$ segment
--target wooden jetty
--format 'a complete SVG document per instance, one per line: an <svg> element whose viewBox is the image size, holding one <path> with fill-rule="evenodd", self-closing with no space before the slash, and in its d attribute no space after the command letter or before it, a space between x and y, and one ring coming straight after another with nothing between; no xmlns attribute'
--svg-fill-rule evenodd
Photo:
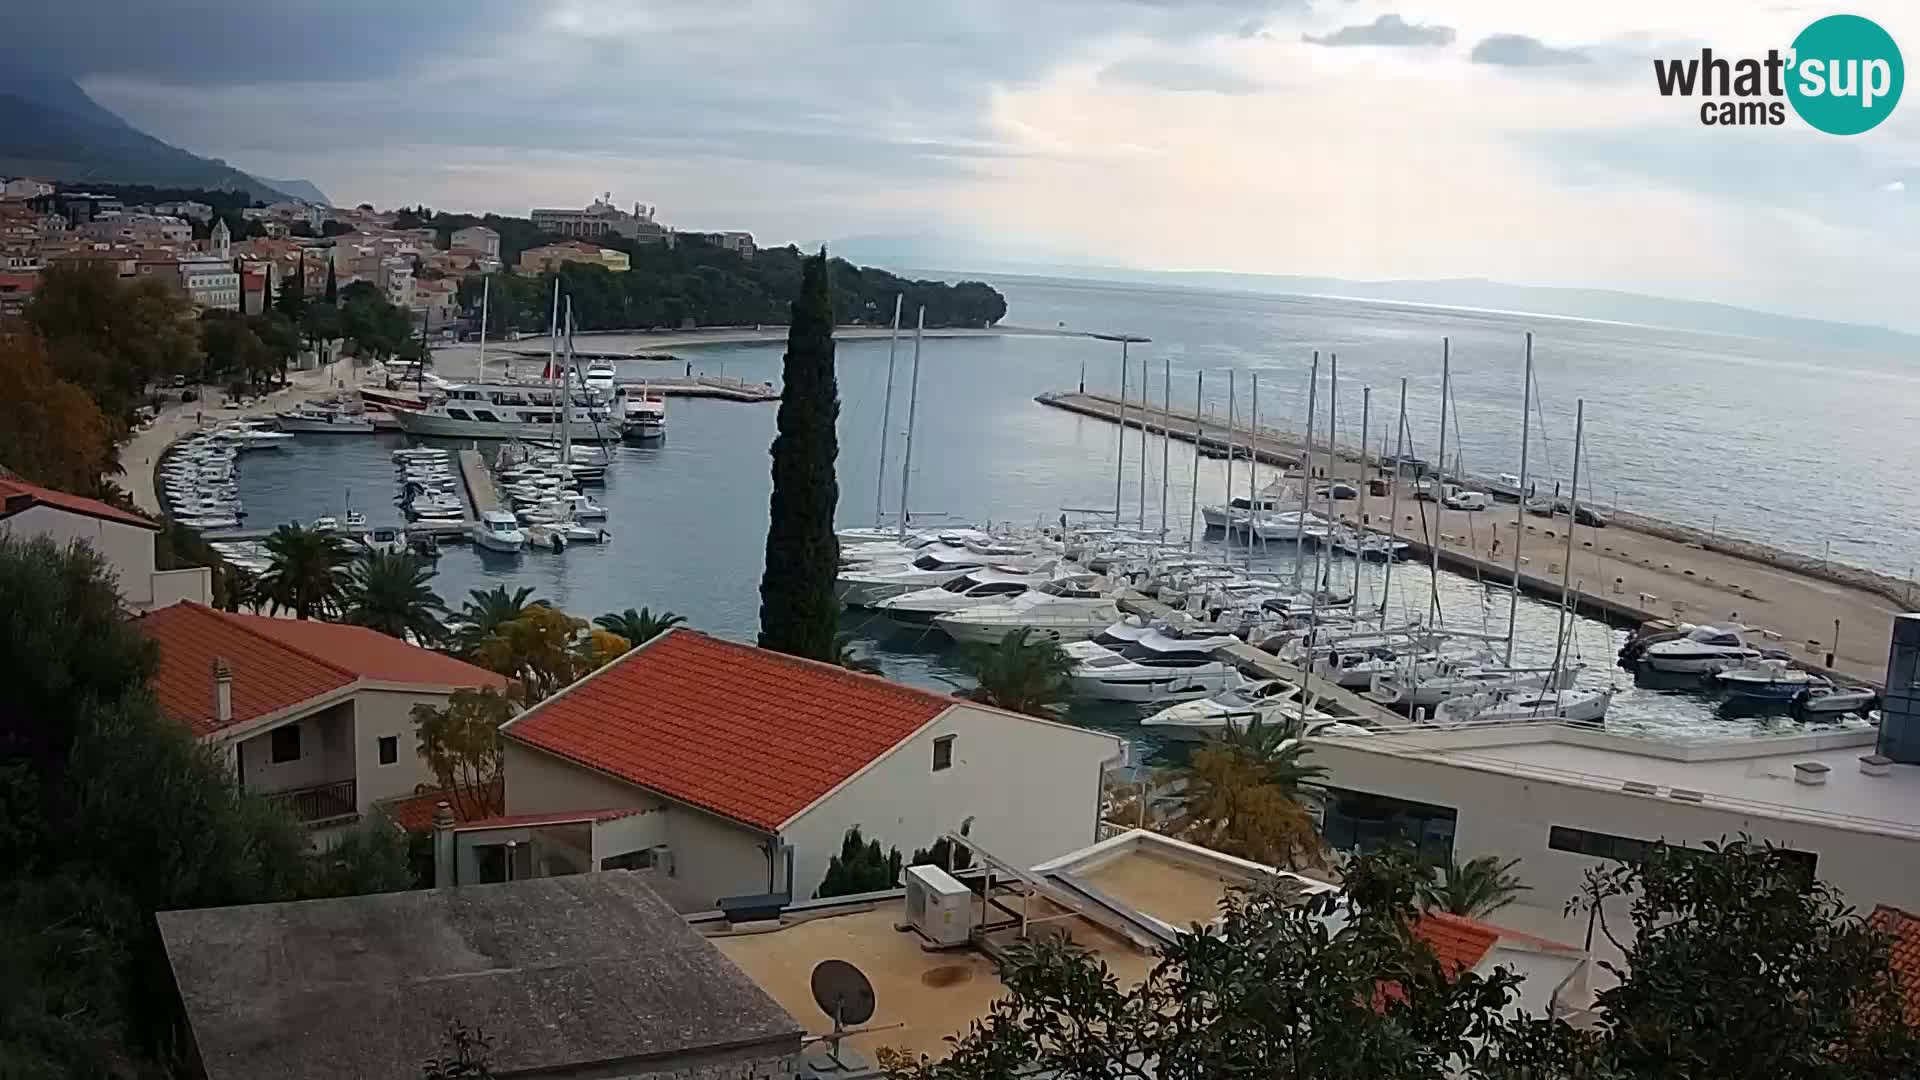
<svg viewBox="0 0 1920 1080"><path fill-rule="evenodd" d="M1506 502L1472 513L1414 500L1411 482L1390 469L1369 468L1363 478L1357 450L1341 446L1330 458L1321 446L1312 453L1311 472L1320 479L1380 479L1399 486L1399 521L1388 521L1390 496L1371 495L1364 521L1354 500L1333 503L1335 520L1396 537L1411 545L1405 564L1416 574L1438 543L1441 566L1492 585L1511 586L1518 547L1520 589L1555 602L1560 599L1568 530L1573 531L1570 603L1579 612L1628 625L1660 618L1697 623L1733 623L1749 627L1756 646L1788 650L1800 666L1877 684L1884 681L1892 616L1909 608L1899 584L1850 567L1822 568L1819 561L1740 541L1716 542L1703 532L1634 515L1614 515L1608 528L1574 525L1564 513L1550 518L1528 514L1516 525L1517 506ZM1225 423L1178 408L1169 412L1128 403L1126 425L1192 443L1225 445ZM1260 460L1298 468L1307 458L1296 435L1263 427L1251 441ZM1118 418L1118 399L1069 392L1040 395L1039 403L1111 422ZM1247 432L1235 428L1234 445L1247 446ZM1315 499L1314 512L1327 513L1323 500Z"/></svg>
<svg viewBox="0 0 1920 1080"><path fill-rule="evenodd" d="M457 451L460 470L475 519L490 511L498 511L502 509L496 489L482 456L477 449L466 448Z"/></svg>

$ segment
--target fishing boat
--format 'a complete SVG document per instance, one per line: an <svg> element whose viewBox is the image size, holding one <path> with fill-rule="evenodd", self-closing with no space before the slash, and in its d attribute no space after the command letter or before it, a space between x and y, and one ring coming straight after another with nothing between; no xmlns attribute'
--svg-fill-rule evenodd
<svg viewBox="0 0 1920 1080"><path fill-rule="evenodd" d="M1789 702L1803 691L1818 687L1831 687L1831 682L1825 678L1795 667L1784 659L1764 658L1750 664L1727 668L1714 674L1714 678L1730 696L1755 700Z"/></svg>
<svg viewBox="0 0 1920 1080"><path fill-rule="evenodd" d="M503 511L491 510L482 513L480 520L471 526L470 531L473 541L478 545L494 551L506 553L519 553L525 545L527 538L512 515Z"/></svg>

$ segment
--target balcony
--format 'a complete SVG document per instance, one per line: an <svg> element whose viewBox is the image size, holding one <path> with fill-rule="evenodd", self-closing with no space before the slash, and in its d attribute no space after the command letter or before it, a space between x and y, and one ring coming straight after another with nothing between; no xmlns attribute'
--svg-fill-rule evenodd
<svg viewBox="0 0 1920 1080"><path fill-rule="evenodd" d="M300 823L310 826L333 824L357 815L357 782L354 778L341 781L265 794L264 798L270 802L287 808Z"/></svg>

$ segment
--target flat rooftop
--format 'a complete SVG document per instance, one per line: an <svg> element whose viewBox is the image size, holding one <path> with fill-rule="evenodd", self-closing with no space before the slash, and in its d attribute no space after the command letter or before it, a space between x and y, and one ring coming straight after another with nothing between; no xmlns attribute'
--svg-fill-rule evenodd
<svg viewBox="0 0 1920 1080"><path fill-rule="evenodd" d="M865 973L875 989L876 1011L868 1026L885 1029L851 1037L847 1043L869 1055L882 1046L938 1058L947 1052L946 1036L962 1034L1006 993L992 960L976 948L928 951L917 934L894 929L906 919L903 898L792 913L779 927L727 930L724 923L711 926L709 941L815 1035L831 1031L832 1024L812 999L809 979L815 964L828 958L847 960ZM1037 896L1029 900L1034 933L1061 934L1094 951L1124 985L1135 985L1156 962L1154 957L1070 911ZM1005 944L1017 939L1017 929L995 937Z"/></svg>
<svg viewBox="0 0 1920 1080"><path fill-rule="evenodd" d="M1740 813L1905 837L1920 837L1920 766L1891 765L1887 776L1863 774L1860 759L1875 752L1876 730L1853 729L1695 740L1653 740L1574 725L1543 723L1407 729L1377 732L1372 737L1317 740L1331 762L1347 751L1401 756L1494 772L1678 802L1687 801ZM1816 763L1828 767L1823 785L1797 782L1795 764Z"/></svg>
<svg viewBox="0 0 1920 1080"><path fill-rule="evenodd" d="M493 1038L499 1075L611 1075L607 1070L648 1072L718 1055L769 1056L799 1052L799 1023L633 874L610 872L433 890L161 913L157 921L209 1080L330 1080L337 1077L415 1076L426 1058L441 1052L446 1024L456 1020Z"/></svg>

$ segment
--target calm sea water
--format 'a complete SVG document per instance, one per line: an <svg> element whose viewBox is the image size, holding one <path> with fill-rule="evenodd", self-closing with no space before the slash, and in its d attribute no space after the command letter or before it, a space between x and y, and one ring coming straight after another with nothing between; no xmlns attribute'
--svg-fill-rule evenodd
<svg viewBox="0 0 1920 1080"><path fill-rule="evenodd" d="M1915 548L1907 518L1919 495L1920 449L1882 435L1920 418L1920 381L1895 359L1851 353L1814 356L1769 343L1626 326L1383 305L1008 277L1009 323L1150 335L1153 344L1135 347L1130 389L1137 396L1143 353L1155 402L1164 395L1169 361L1175 406L1193 402L1195 372L1205 371L1208 407L1225 411L1227 370L1237 372L1239 415L1248 413L1250 375L1259 375L1260 420L1269 426L1303 428L1310 355L1314 347L1340 355L1339 430L1343 443L1359 443L1362 385L1374 387L1370 444L1394 428L1400 378L1407 378L1410 451L1431 458L1438 420L1441 336L1451 337L1458 428L1448 434L1471 472L1517 471L1523 332L1532 329L1546 431L1536 418L1533 470L1564 477L1571 463L1573 401L1587 398L1587 465L1597 501L1817 553L1831 540L1834 556L1903 574ZM454 605L471 588L524 585L579 616L641 605L683 612L694 626L743 641L755 636L775 406L674 399L664 446L622 449L603 493L612 544L516 557L451 547L439 563L438 591ZM910 509L967 520L1052 521L1064 507L1112 507L1115 497L1115 426L1035 404L1034 394L1078 386L1113 393L1120 381L1119 347L1079 338L1016 336L925 341L920 364ZM375 521L398 520L390 452L400 438L303 436L286 452L249 455L241 473L250 526L339 512L348 500ZM889 357L885 340L839 345L841 523L872 522ZM1582 618L1573 637L1592 685L1621 685L1609 724L1678 733L1724 730L1731 721L1693 690L1638 687L1610 665L1619 632ZM852 614L846 624L896 678L943 689L967 685L945 640ZM1167 530L1184 539L1196 473L1193 453L1153 441L1146 454L1145 520L1161 524L1163 460ZM1504 627L1508 595L1446 573L1439 583L1448 624L1478 630ZM679 350L701 371L779 382L780 348L709 346ZM897 509L912 350L904 340L897 358L884 507ZM1523 598L1517 659L1551 661L1557 609ZM1427 611L1427 573L1404 565L1395 571L1390 610ZM1138 436L1128 440L1120 498L1129 519L1139 513L1142 492ZM1125 708L1077 707L1075 720L1138 735ZM1199 503L1224 495L1224 462L1198 461ZM679 365L630 362L621 378L680 373ZM1289 571L1293 549L1276 546L1254 564ZM438 363L451 377L471 362L462 350L442 350ZM1379 593L1379 567L1367 567L1363 592ZM644 344L596 337L611 350ZM1245 463L1237 463L1235 489L1244 493ZM1320 430L1328 396L1323 363ZM1351 582L1350 562L1331 572Z"/></svg>

